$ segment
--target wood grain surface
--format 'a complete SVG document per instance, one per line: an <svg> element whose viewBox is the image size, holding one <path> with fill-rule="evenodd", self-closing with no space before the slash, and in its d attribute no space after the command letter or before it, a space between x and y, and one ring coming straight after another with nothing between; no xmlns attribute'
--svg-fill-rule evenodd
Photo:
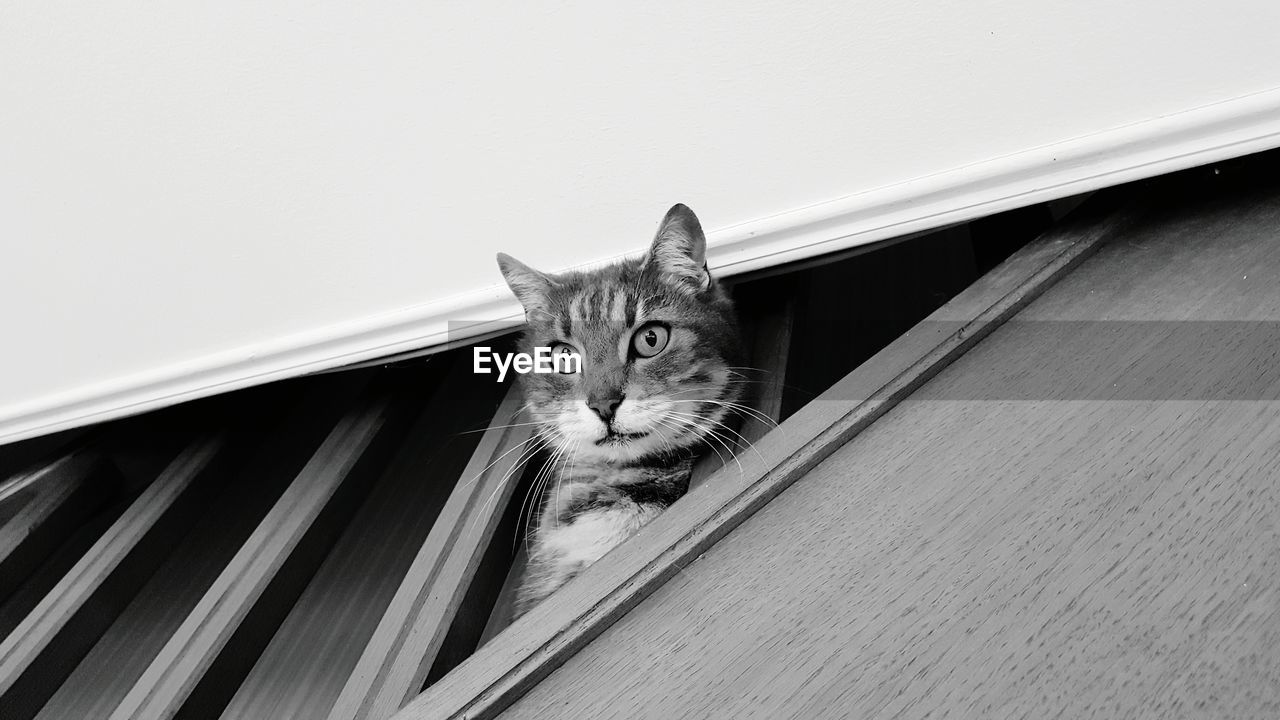
<svg viewBox="0 0 1280 720"><path fill-rule="evenodd" d="M1088 257L1106 239L1125 229L1134 217L1131 213L1114 214L1105 209L1084 214L1083 219L1029 245L935 313L930 321L899 339L757 443L757 453L742 457L743 468L728 466L599 562L480 649L475 656L429 688L395 717L399 718L494 717L598 635L714 545L719 540L889 410Z"/></svg>
<svg viewBox="0 0 1280 720"><path fill-rule="evenodd" d="M927 718L1280 718L1280 409L1276 343L1212 343L1222 321L1253 323L1261 333L1280 320L1280 193L1270 191L1199 202L1184 197L1125 232L892 410L854 437L564 663L501 715L505 718ZM1170 355L1164 367L1192 367L1178 384L1140 375L1145 357ZM1037 397L1031 387L1008 399L1008 384L1027 376L1059 379ZM1033 330L1061 322L1089 324L1066 345L1060 333ZM1239 384L1241 372L1253 382L1248 393L1221 400L1212 388ZM1187 323L1197 323L1198 333L1179 335ZM438 717L424 706L414 717Z"/></svg>

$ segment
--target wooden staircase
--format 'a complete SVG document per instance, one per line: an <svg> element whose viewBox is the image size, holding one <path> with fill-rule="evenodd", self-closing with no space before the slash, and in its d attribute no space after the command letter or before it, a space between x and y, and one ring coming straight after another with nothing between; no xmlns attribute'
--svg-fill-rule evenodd
<svg viewBox="0 0 1280 720"><path fill-rule="evenodd" d="M228 718L733 717L964 716L1052 716L1059 708L1157 718L1159 709L1217 707L1213 717L1262 717L1277 704L1275 625L1274 517L1248 509L1273 497L1268 484L1280 471L1274 433L1237 445L1209 427L1190 435L1159 405L1146 414L1108 412L1107 397L1046 397L1036 411L1001 406L999 420L982 420L1005 378L1089 348L1046 345L1029 361L1016 329L1050 304L1081 320L1103 320L1137 307L1190 320L1226 320L1280 306L1280 192L1268 181L1277 158L1267 155L1105 191L1064 217L1072 203L1040 206L741 280L735 287L757 386L734 458L710 456L695 471L694 490L660 519L510 628L511 594L521 569L532 478L540 466L514 389L472 373L467 348L383 366L288 380L0 451L0 678L0 718ZM1169 475L1186 486L1139 491L1142 469L1179 449L1233 453L1216 472L1248 466L1255 480L1229 485L1208 476ZM1128 524L1131 514L1164 512L1180 496L1190 506L1176 535ZM1177 570L1253 583L1246 603L1235 586L1207 590ZM1110 306L1089 293L1127 285L1165 288L1154 299L1113 292ZM1239 272L1258 281L1228 296L1208 290ZM1091 478L1069 472L1094 450L1101 458ZM1184 620L1156 628L1142 619L1177 611ZM1275 433L1276 423L1263 419L1240 430ZM1179 562L1135 562L1164 552L1184 557ZM1109 586L1108 557L1127 575ZM1127 426L1141 445L1111 442ZM1041 427L1044 412L1065 418L1053 428ZM930 400L953 409L922 412Z"/></svg>

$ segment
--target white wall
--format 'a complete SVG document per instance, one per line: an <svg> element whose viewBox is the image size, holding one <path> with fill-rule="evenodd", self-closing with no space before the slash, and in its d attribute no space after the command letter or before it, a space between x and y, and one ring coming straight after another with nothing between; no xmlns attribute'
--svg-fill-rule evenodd
<svg viewBox="0 0 1280 720"><path fill-rule="evenodd" d="M553 270L641 249L666 206L681 200L695 208L712 234L714 263L740 269L1183 165L1280 143L1280 2L1128 0L815 3L807 9L793 2L619 3L533 3L323 2L111 3L10 0L0 5L0 277L4 351L0 379L0 441L439 340L443 320L511 315L492 257L498 249Z"/></svg>

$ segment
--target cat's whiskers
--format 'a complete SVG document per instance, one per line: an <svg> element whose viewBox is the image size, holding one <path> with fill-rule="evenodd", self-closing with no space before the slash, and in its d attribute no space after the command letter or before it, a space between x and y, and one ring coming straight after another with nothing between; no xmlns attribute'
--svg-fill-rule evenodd
<svg viewBox="0 0 1280 720"><path fill-rule="evenodd" d="M545 467L546 473L544 481L549 490L546 501L549 509L553 514L553 522L558 527L558 508L560 504L560 490L563 473L559 471L558 466L568 453L571 447L577 446L575 442L564 444L558 447L550 460Z"/></svg>
<svg viewBox="0 0 1280 720"><path fill-rule="evenodd" d="M724 369L733 371L743 370L769 374L769 370L747 366L724 366Z"/></svg>
<svg viewBox="0 0 1280 720"><path fill-rule="evenodd" d="M677 417L691 418L695 420L705 421L708 425L705 429L709 436L719 441L726 449L742 471L742 466L738 454L730 445L737 446L737 442L726 436L721 435L716 428L721 428L726 431L733 433L754 449L744 438L715 417L694 415L675 411L669 411L672 416Z"/></svg>
<svg viewBox="0 0 1280 720"><path fill-rule="evenodd" d="M496 425L460 432L456 435L463 435L487 432L491 430L495 430L521 427L542 425L542 422L532 422L515 423L502 425Z"/></svg>
<svg viewBox="0 0 1280 720"><path fill-rule="evenodd" d="M518 473L523 471L526 462L548 445L549 439L545 434L535 434L525 441L517 445L501 455L496 462L518 448L525 447L525 448L500 479L482 505L480 512L476 517L486 517L488 507L495 501L496 497L506 484ZM476 529L473 525L471 533ZM492 467L493 462L487 467ZM477 477L483 474L483 470Z"/></svg>
<svg viewBox="0 0 1280 720"><path fill-rule="evenodd" d="M707 420L725 431L735 436L744 448L749 449L756 454L757 458L763 463L766 463L765 459L752 442L745 437L741 433L722 422L714 419Z"/></svg>
<svg viewBox="0 0 1280 720"><path fill-rule="evenodd" d="M670 438L665 437L659 434L657 437L660 443L660 447L663 452L670 450L674 451L679 448L673 444L674 437ZM662 418L657 418L657 421L660 426L672 430L676 433L675 437L678 437L681 431L678 427L669 426L665 425Z"/></svg>
<svg viewBox="0 0 1280 720"><path fill-rule="evenodd" d="M512 547L514 549L523 535L526 553L529 553L529 538L535 531L534 515L536 511L536 503L541 494L543 483L541 479L541 468L539 473L534 477L526 491L525 495L521 502L517 517L517 531L514 537ZM519 530L522 519L524 523L524 533ZM526 507L528 512L526 516Z"/></svg>
<svg viewBox="0 0 1280 720"><path fill-rule="evenodd" d="M728 408L731 410L743 413L750 417L755 419L772 427L777 427L777 422L765 413L757 409L738 403L712 399L671 400L672 403L706 403Z"/></svg>
<svg viewBox="0 0 1280 720"><path fill-rule="evenodd" d="M709 397L705 398L673 399L667 401L673 403L698 403L703 402L728 407L738 412L746 414L768 425L776 427L778 423L761 411L744 404L721 398ZM669 397L707 390L724 390L717 386L698 386L668 393Z"/></svg>
<svg viewBox="0 0 1280 720"><path fill-rule="evenodd" d="M576 440L572 445L569 454L569 459L562 471L556 474L555 496L554 496L556 511L555 523L558 528L559 524L559 511L561 484L566 474L571 472L578 448L580 444L581 440Z"/></svg>
<svg viewBox="0 0 1280 720"><path fill-rule="evenodd" d="M521 501L516 521L517 529L513 542L513 548L520 535L519 529L521 520L525 518L525 507L529 506L529 514L527 518L526 529L531 531L533 526L532 521L533 508L529 498L536 497L538 485L538 476L535 476ZM530 461L537 452L545 450L555 442L557 433L553 427L548 426L537 436L545 439L524 462ZM545 465L538 470L540 475Z"/></svg>
<svg viewBox="0 0 1280 720"><path fill-rule="evenodd" d="M481 508L481 515L494 499L505 483L509 481L515 473L522 471L526 463L538 453L549 445L551 439L548 435L539 433L533 435L528 439L505 452L496 460L487 467L490 467L499 460L518 448L525 448L507 470Z"/></svg>
<svg viewBox="0 0 1280 720"><path fill-rule="evenodd" d="M673 396L686 395L692 393L710 391L710 399L718 399L722 400L739 399L741 389L739 385L749 381L735 380L727 380L723 384L717 385L712 385L696 386L680 390L667 393L668 396Z"/></svg>
<svg viewBox="0 0 1280 720"><path fill-rule="evenodd" d="M663 444L662 446L664 450L668 449L673 450L679 449L679 446L675 445L675 441L687 434L686 428L672 423L670 418L658 417L653 419L660 427L672 431L673 435L669 438L659 435L658 438Z"/></svg>
<svg viewBox="0 0 1280 720"><path fill-rule="evenodd" d="M710 440L714 440L720 444L731 458L735 458L733 451L725 440L717 434L713 428L703 427L693 420L688 419L680 414L669 411L667 415L668 419L687 426L695 430L697 435ZM724 457L713 443L708 442L707 447L716 453L722 465L727 463ZM692 418L701 419L696 416L687 416ZM740 471L741 466L739 461Z"/></svg>
<svg viewBox="0 0 1280 720"><path fill-rule="evenodd" d="M555 466L569 445L563 444L556 447L550 456L539 470L538 474L535 478L535 483L543 485L544 491L537 495L544 497L544 504L541 510L542 513L553 512L558 504L558 496L553 496L547 491L553 478L557 476ZM531 506L530 513L531 520L535 512Z"/></svg>
<svg viewBox="0 0 1280 720"><path fill-rule="evenodd" d="M567 449L568 445L562 443L557 445L538 471L531 486L531 492L526 494L526 500L529 504L528 526L531 526L536 509L533 502L529 502L529 498L539 497L544 493L532 491L539 489L545 490L551 478L555 474L555 465ZM553 509L558 502L558 497L548 497L546 501ZM522 502L521 512L522 516L526 502ZM528 551L528 537L526 533L526 551Z"/></svg>
<svg viewBox="0 0 1280 720"><path fill-rule="evenodd" d="M670 447L674 450L678 450L681 446L675 445L675 440L684 437L690 437L696 439L701 438L701 428L685 420L674 418L665 414L662 418L654 418L654 421L663 427L673 430L676 436L672 436L672 441ZM719 452L716 447L708 446L712 452Z"/></svg>
<svg viewBox="0 0 1280 720"><path fill-rule="evenodd" d="M458 487L463 488L478 480L481 477L490 469L508 455L513 452L540 439L543 436L535 433L525 440L517 444L500 455L470 478L460 483ZM518 461L513 467L520 465Z"/></svg>
<svg viewBox="0 0 1280 720"><path fill-rule="evenodd" d="M803 392L810 392L801 387L785 383L776 378L770 378L754 379L735 371L741 369L749 370L766 375L774 375L776 371L756 368L749 368L730 366L726 368L736 379L729 382L748 384L752 384L781 387L781 388Z"/></svg>

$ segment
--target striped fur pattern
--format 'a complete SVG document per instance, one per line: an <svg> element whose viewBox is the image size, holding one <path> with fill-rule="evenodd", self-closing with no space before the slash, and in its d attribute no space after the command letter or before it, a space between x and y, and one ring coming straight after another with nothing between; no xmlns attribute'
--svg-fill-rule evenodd
<svg viewBox="0 0 1280 720"><path fill-rule="evenodd" d="M527 327L520 350L531 353L536 346L577 353L582 361L578 372L521 375L527 410L538 426L536 437L550 454L536 485L543 498L531 538L529 567L519 591L517 613L522 614L650 521L686 492L694 459L704 451L732 444L731 416L740 406L740 342L731 300L705 267L705 237L694 213L679 204L668 211L646 255L597 270L553 275L541 273L503 254L498 261L508 284L526 309Z"/></svg>

